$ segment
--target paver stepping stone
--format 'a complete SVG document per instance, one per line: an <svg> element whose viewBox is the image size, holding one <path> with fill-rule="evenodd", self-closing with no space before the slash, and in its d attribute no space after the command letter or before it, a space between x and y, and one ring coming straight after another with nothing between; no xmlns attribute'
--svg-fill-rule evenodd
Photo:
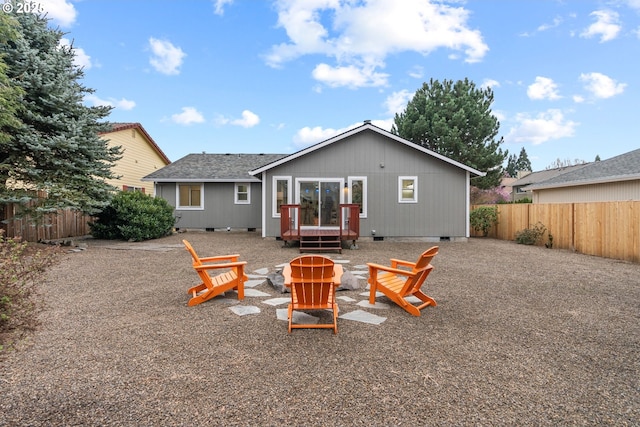
<svg viewBox="0 0 640 427"><path fill-rule="evenodd" d="M257 274L264 275L268 274L269 270L268 268L263 268L253 271Z"/></svg>
<svg viewBox="0 0 640 427"><path fill-rule="evenodd" d="M261 312L260 308L255 306L249 306L235 305L237 306L229 307L231 311L240 316L242 316L252 314L257 314Z"/></svg>
<svg viewBox="0 0 640 427"><path fill-rule="evenodd" d="M281 297L279 298L274 298L262 301L264 303L269 305L274 306L285 304L291 302L291 298Z"/></svg>
<svg viewBox="0 0 640 427"><path fill-rule="evenodd" d="M252 297L260 297L271 296L270 294L257 290L250 288L249 289L245 289L245 296Z"/></svg>
<svg viewBox="0 0 640 427"><path fill-rule="evenodd" d="M362 322L365 323L378 325L385 321L388 318L379 316L369 313L363 310L356 310L339 316L339 319L343 319Z"/></svg>
<svg viewBox="0 0 640 427"><path fill-rule="evenodd" d="M385 303L377 302L373 305L371 304L367 301L361 301L356 304L357 305L365 308L382 309L389 309L390 305Z"/></svg>
<svg viewBox="0 0 640 427"><path fill-rule="evenodd" d="M257 286L265 282L266 279L264 277L263 279L255 280L249 280L244 282L245 289L246 288L252 288Z"/></svg>

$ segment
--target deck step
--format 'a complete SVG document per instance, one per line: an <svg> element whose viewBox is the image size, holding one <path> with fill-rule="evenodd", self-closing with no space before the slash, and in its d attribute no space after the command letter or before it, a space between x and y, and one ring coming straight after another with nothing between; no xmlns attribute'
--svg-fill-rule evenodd
<svg viewBox="0 0 640 427"><path fill-rule="evenodd" d="M300 245L300 252L330 251L337 251L341 254L342 246L339 236L301 236Z"/></svg>

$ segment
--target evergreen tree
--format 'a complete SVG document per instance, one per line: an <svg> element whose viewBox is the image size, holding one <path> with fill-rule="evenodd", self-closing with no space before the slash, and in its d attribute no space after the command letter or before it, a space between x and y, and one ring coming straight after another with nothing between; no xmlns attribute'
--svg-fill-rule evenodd
<svg viewBox="0 0 640 427"><path fill-rule="evenodd" d="M48 212L67 207L94 214L107 204L114 188L104 181L114 177L111 167L120 157L120 147L110 148L105 140L99 138L99 133L108 129L108 124L102 120L110 113L111 107L88 107L82 104L84 95L93 92L78 81L83 78L83 71L73 64L73 47L59 45L63 32L48 28L47 19L31 13L14 15L19 24L18 33L0 45L1 53L7 65L6 76L23 90L20 100L23 107L16 114L24 126L7 141L0 145L0 202L34 200L33 190L44 190L48 194L46 198L38 200L36 212Z"/></svg>
<svg viewBox="0 0 640 427"><path fill-rule="evenodd" d="M507 165L505 169L505 171L508 175L510 177L516 177L518 169L517 168L517 158L515 154L512 154L508 156Z"/></svg>
<svg viewBox="0 0 640 427"><path fill-rule="evenodd" d="M14 134L19 130L21 123L16 114L20 108L20 100L21 90L7 75L7 65L5 64L3 56L0 56L0 145L9 143L12 134ZM5 46L8 40L18 34L16 28L18 23L7 14L0 13L0 45Z"/></svg>
<svg viewBox="0 0 640 427"><path fill-rule="evenodd" d="M450 80L439 81L431 79L429 83L424 83L409 102L404 112L395 115L394 122L391 132L426 148L466 165L487 173L486 177L475 178L473 184L480 188L486 189L498 186L503 175L503 163L509 152L501 150L502 138L496 141L500 123L490 110L493 99L492 89L477 89L475 84L467 79L454 82Z"/></svg>
<svg viewBox="0 0 640 427"><path fill-rule="evenodd" d="M516 171L532 171L532 166L525 149L524 150L524 146L521 150L516 163Z"/></svg>

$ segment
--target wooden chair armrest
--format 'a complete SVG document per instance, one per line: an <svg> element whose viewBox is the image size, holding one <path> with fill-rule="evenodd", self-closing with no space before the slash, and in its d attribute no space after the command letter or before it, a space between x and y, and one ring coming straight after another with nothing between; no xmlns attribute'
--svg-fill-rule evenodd
<svg viewBox="0 0 640 427"><path fill-rule="evenodd" d="M200 258L198 259L202 262L209 262L222 261L227 260L233 262L237 261L240 255L238 254L234 254L232 255L226 255L220 256L206 257Z"/></svg>
<svg viewBox="0 0 640 427"><path fill-rule="evenodd" d="M411 277L415 276L416 273L407 270L395 268L378 264L372 263L367 263L368 267L369 265L370 270L381 270L383 271L392 273L406 276ZM369 277L372 277L371 273Z"/></svg>
<svg viewBox="0 0 640 427"><path fill-rule="evenodd" d="M242 267L248 263L246 261L242 261L240 262L223 263L204 265L198 266L194 266L194 269L198 271L201 270L219 269L226 268Z"/></svg>
<svg viewBox="0 0 640 427"><path fill-rule="evenodd" d="M416 263L398 259L392 259L390 260L392 268L396 268L399 266L403 266L413 268L415 267Z"/></svg>

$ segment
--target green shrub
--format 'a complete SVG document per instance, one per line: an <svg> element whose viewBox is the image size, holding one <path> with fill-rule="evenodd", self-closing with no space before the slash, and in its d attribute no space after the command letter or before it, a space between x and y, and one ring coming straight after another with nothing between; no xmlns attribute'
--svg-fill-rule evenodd
<svg viewBox="0 0 640 427"><path fill-rule="evenodd" d="M23 242L18 238L4 238L4 230L0 229L0 355L5 351L11 348L13 344L24 332L34 329L37 324L37 310L41 305L37 298L37 288L40 276L45 269L54 263L60 251L57 247L51 247L41 248L36 245Z"/></svg>
<svg viewBox="0 0 640 427"><path fill-rule="evenodd" d="M471 211L470 216L470 224L472 228L477 231L482 233L483 236L487 237L490 228L498 224L498 208L489 206L482 206Z"/></svg>
<svg viewBox="0 0 640 427"><path fill-rule="evenodd" d="M146 195L140 192L120 192L112 200L109 205L98 214L95 222L90 224L92 234L95 238L106 239L116 239L138 241L159 238L170 234L175 223L175 219L173 215L173 207L168 204L166 200Z"/></svg>
<svg viewBox="0 0 640 427"><path fill-rule="evenodd" d="M540 222L537 223L529 228L516 232L515 237L515 241L520 244L531 245L535 245L539 241L546 231L546 227Z"/></svg>

